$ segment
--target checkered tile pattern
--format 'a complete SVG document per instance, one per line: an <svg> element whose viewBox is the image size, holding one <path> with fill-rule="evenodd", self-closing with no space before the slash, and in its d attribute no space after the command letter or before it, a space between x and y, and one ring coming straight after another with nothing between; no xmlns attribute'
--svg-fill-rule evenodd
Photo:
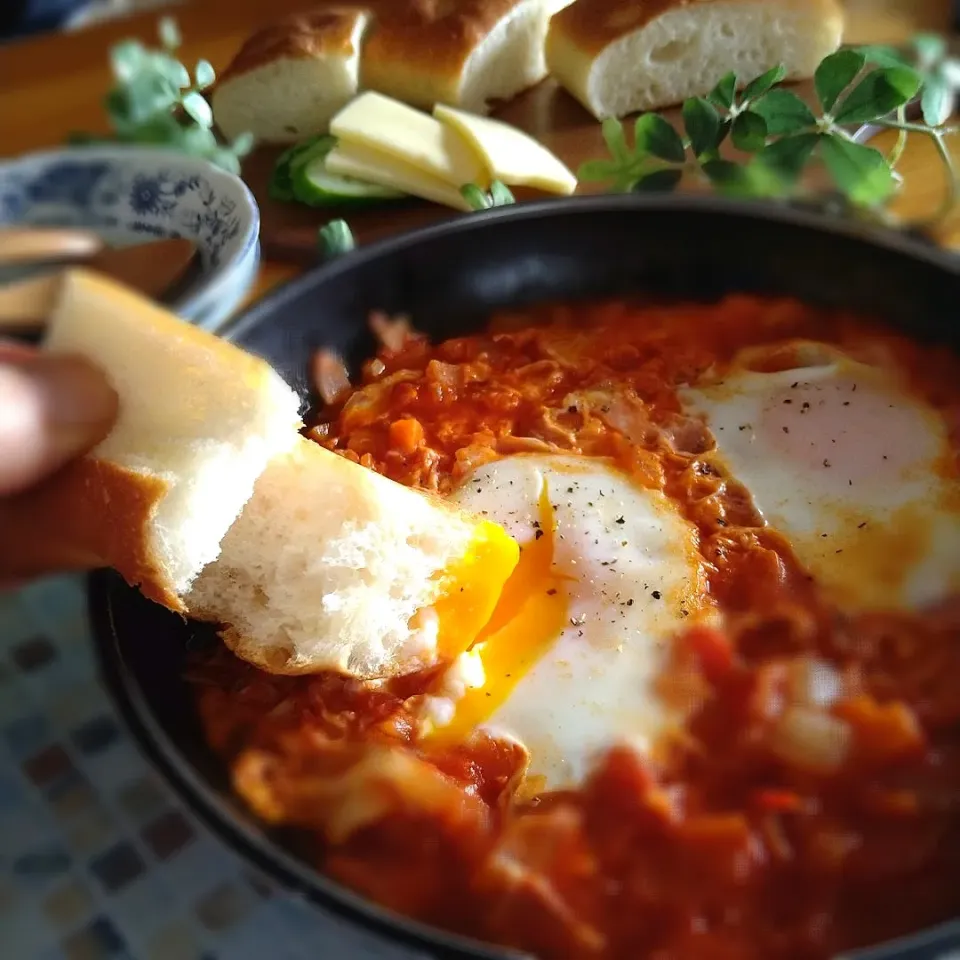
<svg viewBox="0 0 960 960"><path fill-rule="evenodd" d="M385 944L280 892L243 864L186 811L141 757L117 718L96 675L82 583L72 577L39 582L16 594L0 594L0 925L3 957L12 960L362 960L427 960Z"/></svg>

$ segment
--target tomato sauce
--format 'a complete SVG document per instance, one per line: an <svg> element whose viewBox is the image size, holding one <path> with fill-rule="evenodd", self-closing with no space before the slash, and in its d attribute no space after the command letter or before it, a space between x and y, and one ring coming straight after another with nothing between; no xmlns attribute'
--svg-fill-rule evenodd
<svg viewBox="0 0 960 960"><path fill-rule="evenodd" d="M731 297L719 304L655 306L626 302L554 306L495 317L486 333L435 344L377 318L385 346L364 368L360 382L319 412L307 433L326 447L406 484L445 493L479 464L518 451L551 451L609 457L639 484L665 492L698 528L712 595L725 615L722 629L696 624L676 636L660 694L694 705L686 726L647 757L616 746L598 764L582 788L520 803L515 796L523 750L485 735L442 750L420 744L412 705L437 676L435 670L372 686L338 676L278 677L263 674L220 648L199 654L190 667L207 736L231 768L240 794L264 819L298 828L318 868L379 903L434 925L553 958L612 960L819 960L960 915L960 597L914 613L847 613L827 603L780 535L764 526L745 489L702 457L709 438L680 412L676 389L726 365L740 349L800 339L832 344L863 360L895 356L898 367L950 427L953 458L944 468L955 480L960 439L960 362L948 351L918 344L845 313L821 311L790 300Z"/></svg>

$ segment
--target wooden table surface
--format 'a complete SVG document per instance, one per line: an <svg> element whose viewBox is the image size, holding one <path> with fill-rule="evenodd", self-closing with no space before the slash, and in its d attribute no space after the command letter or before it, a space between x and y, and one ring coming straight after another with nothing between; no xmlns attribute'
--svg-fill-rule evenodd
<svg viewBox="0 0 960 960"><path fill-rule="evenodd" d="M110 82L107 53L113 42L132 36L154 43L158 13L154 11L128 19L115 21L75 33L49 35L0 47L0 155L11 156L60 144L72 130L100 132L107 128L101 102ZM310 6L303 0L185 0L170 9L180 26L184 39L181 58L189 64L203 56L221 70L248 34L269 19ZM899 42L918 30L946 31L950 17L949 0L847 0L848 21L845 39L849 42ZM927 140L913 137L900 165L906 184L898 201L900 211L912 217L936 208L944 188L943 169ZM288 263L264 261L252 297L296 273L298 268ZM946 224L941 237L943 243L960 247L960 215ZM960 142L953 147L960 157Z"/></svg>

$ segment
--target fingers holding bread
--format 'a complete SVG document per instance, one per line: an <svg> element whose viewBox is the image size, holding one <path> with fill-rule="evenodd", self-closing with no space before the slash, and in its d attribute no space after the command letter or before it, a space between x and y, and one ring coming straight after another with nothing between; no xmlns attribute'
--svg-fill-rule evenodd
<svg viewBox="0 0 960 960"><path fill-rule="evenodd" d="M490 617L504 585L520 557L518 544L499 526L381 476L300 436L299 395L264 361L181 320L110 281L80 270L67 273L43 348L83 358L105 374L118 399L119 415L108 435L87 454L27 492L0 500L0 582L56 569L112 566L148 597L177 612L216 623L234 652L269 671L294 674L329 669L367 678L400 674L455 658L469 646Z"/></svg>

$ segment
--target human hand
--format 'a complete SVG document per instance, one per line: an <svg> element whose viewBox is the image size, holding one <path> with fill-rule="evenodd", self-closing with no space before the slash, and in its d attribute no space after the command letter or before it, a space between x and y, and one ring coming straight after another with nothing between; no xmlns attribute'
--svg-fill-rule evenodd
<svg viewBox="0 0 960 960"><path fill-rule="evenodd" d="M83 454L104 438L113 425L117 412L117 396L100 372L82 358L48 354L20 344L0 342L0 501L24 492L41 483L69 461ZM17 551L17 544L4 544L0 549Z"/></svg>

